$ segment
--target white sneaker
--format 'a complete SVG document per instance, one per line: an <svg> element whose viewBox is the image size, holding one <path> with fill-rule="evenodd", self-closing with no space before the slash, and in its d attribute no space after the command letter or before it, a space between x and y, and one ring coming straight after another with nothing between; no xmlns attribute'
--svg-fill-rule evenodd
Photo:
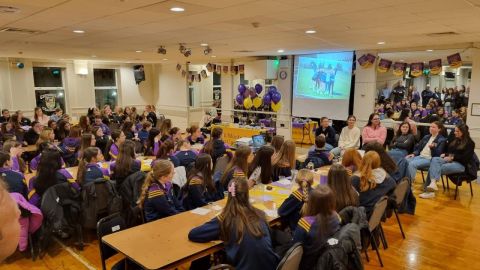
<svg viewBox="0 0 480 270"><path fill-rule="evenodd" d="M429 185L426 187L427 191L438 191L438 188L436 184L436 181L432 180L431 181L430 185Z"/></svg>
<svg viewBox="0 0 480 270"><path fill-rule="evenodd" d="M421 198L426 199L435 198L435 193L431 192L426 192L422 193L418 196Z"/></svg>

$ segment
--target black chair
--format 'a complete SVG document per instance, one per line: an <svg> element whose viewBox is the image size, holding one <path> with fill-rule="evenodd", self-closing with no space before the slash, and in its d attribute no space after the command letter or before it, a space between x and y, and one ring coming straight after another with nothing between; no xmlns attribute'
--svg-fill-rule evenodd
<svg viewBox="0 0 480 270"><path fill-rule="evenodd" d="M300 265L301 260L303 255L303 246L299 243L295 243L285 254L283 258L278 265L276 269L277 270L298 270Z"/></svg>
<svg viewBox="0 0 480 270"><path fill-rule="evenodd" d="M447 180L447 184L449 178L455 185L456 186L455 191L454 200L456 200L458 192L458 187L462 185L463 182L467 182L470 186L471 195L473 198L473 194L472 181L476 180L476 178L465 173L459 173L461 174L457 174L447 175L448 179Z"/></svg>
<svg viewBox="0 0 480 270"><path fill-rule="evenodd" d="M382 232L380 232L381 225L381 221L385 213L386 208L388 203L388 199L385 195L379 199L379 200L375 205L371 216L369 220L369 231L368 229L370 241L372 248L376 251L381 267L383 267L383 263L380 254L379 250L379 246L376 239L378 237L382 238ZM368 247L364 247L364 251L366 256L367 261L369 261L368 252L367 254Z"/></svg>
<svg viewBox="0 0 480 270"><path fill-rule="evenodd" d="M118 252L112 248L102 242L102 237L125 229L127 228L125 221L120 213L116 213L109 216L103 218L98 221L97 226L97 235L99 243L100 256L102 264L102 269L106 270L106 265L105 261L109 258L117 254ZM125 258L116 263L111 269L126 269L127 264L129 269L142 269L138 265Z"/></svg>
<svg viewBox="0 0 480 270"><path fill-rule="evenodd" d="M392 206L394 212L403 238L405 239L406 238L403 229L400 219L399 220L398 210L402 203L404 199L408 189L409 183L408 179L404 178L396 187L393 193L395 198L395 202Z"/></svg>

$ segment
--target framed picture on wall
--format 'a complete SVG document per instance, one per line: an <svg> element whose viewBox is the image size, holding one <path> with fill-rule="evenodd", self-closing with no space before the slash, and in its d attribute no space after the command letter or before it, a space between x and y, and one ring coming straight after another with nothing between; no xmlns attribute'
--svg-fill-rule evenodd
<svg viewBox="0 0 480 270"><path fill-rule="evenodd" d="M53 114L56 108L60 108L65 112L66 112L65 105L65 99L64 90L36 90L35 92L36 102L36 106L41 108L44 113L48 115L49 115Z"/></svg>
<svg viewBox="0 0 480 270"><path fill-rule="evenodd" d="M471 110L471 116L480 116L480 103L472 103Z"/></svg>

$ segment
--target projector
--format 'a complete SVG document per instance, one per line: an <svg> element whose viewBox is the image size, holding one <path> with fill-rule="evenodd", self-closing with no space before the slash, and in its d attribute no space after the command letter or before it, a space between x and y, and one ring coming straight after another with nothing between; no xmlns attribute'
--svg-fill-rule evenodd
<svg viewBox="0 0 480 270"><path fill-rule="evenodd" d="M167 52L167 50L163 47L165 46L160 46L157 51L158 54L163 54L164 56Z"/></svg>

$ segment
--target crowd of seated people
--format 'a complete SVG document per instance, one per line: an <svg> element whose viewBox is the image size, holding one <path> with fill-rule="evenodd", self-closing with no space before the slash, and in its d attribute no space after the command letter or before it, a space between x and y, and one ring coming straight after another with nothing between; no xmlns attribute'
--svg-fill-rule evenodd
<svg viewBox="0 0 480 270"><path fill-rule="evenodd" d="M205 224L193 229L187 237L194 242L224 241L227 261L239 269L275 269L284 252L278 251L278 234L271 235L265 214L254 207L249 199L249 190L257 185L269 185L282 179L292 179L297 187L278 209L278 214L285 227L282 247L300 243L317 251L320 245L345 225L345 221L339 218L339 213L350 207L363 206L368 218L381 197L391 195L399 181L406 176L414 181L417 169L428 170L428 178L422 198L432 198L441 175L463 172L473 156L474 144L469 135L468 128L462 121L456 127L451 137L447 137L441 121L430 123L429 133L417 141L410 122L406 119L399 125L388 151L385 150L386 131L378 113L373 113L362 132L356 125L356 116L350 115L338 139L327 117L323 118L314 144L303 165L297 162L295 142L279 136L273 136L271 143L253 151L248 145L232 148L223 141L223 130L219 127L212 128L207 138L198 126L193 125L184 131L175 126L169 118L158 123L153 106L146 106L144 113L138 116L135 108L105 108L101 111L93 107L76 125L58 109L48 121L38 109L28 131L21 127L19 114L15 117L4 114L2 127L13 129L13 133L2 133L2 150L0 154L0 176L6 181L9 192L20 193L32 206L41 207L42 197L48 189L60 183L67 183L75 190L79 191L93 181L114 181L117 189L133 175L142 170L142 162L137 159L138 154L152 157L151 167L146 175L136 204L143 213L146 222L158 220L229 197L221 214ZM314 187L314 169L330 165L327 184ZM302 258L301 269L312 269L318 254L307 251ZM186 172L186 183L178 190L173 182L176 171L181 168ZM35 144L38 150L31 156L22 154L22 145ZM224 170L216 171L216 164L222 157L229 161ZM15 133L18 125L28 140L20 140ZM66 167L79 166L76 175L71 175ZM27 173L32 173L33 177L26 179ZM59 232L61 237L66 237L65 232ZM259 260L252 260L250 255L255 256ZM360 150L362 140L364 155Z"/></svg>

